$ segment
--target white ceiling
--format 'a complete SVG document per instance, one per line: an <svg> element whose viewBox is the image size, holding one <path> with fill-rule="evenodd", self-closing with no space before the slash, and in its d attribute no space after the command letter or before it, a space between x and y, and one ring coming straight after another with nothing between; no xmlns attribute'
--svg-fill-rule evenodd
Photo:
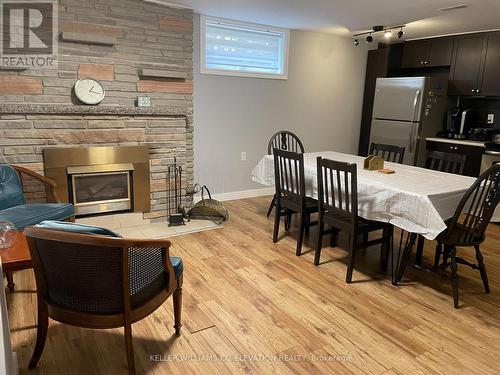
<svg viewBox="0 0 500 375"><path fill-rule="evenodd" d="M286 28L348 34L369 29L374 25L391 25L408 24L406 38L416 38L484 30L500 29L500 0L150 0L150 1L170 3L189 7L202 14ZM444 12L438 9L465 4L468 8Z"/></svg>

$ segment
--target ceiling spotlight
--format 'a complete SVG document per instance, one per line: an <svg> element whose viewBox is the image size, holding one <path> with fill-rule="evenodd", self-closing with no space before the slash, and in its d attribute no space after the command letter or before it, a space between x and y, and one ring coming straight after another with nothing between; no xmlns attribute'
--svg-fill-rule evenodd
<svg viewBox="0 0 500 375"><path fill-rule="evenodd" d="M403 29L401 27L401 29L397 34L397 38L400 39L403 37L404 33Z"/></svg>
<svg viewBox="0 0 500 375"><path fill-rule="evenodd" d="M366 42L369 43L373 42L373 38L371 34L366 37Z"/></svg>
<svg viewBox="0 0 500 375"><path fill-rule="evenodd" d="M384 34L385 38L391 38L392 36L392 32L390 30L386 30Z"/></svg>
<svg viewBox="0 0 500 375"><path fill-rule="evenodd" d="M359 45L359 41L356 37L354 40L354 45L357 46Z"/></svg>

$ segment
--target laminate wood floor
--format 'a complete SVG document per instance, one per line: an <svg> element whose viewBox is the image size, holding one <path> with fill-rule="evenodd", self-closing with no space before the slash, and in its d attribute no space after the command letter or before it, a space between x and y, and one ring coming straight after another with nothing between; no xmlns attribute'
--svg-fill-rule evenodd
<svg viewBox="0 0 500 375"><path fill-rule="evenodd" d="M284 234L283 226L279 243L272 244L272 219L264 216L271 197L226 202L232 218L222 229L172 238L171 254L182 256L185 264L182 336L173 337L173 314L171 299L148 318L133 325L135 357L138 373L151 374L310 374L497 374L500 348L500 262L498 255L500 227L491 224L483 247L492 293L484 294L479 272L459 265L461 309L455 310L452 305L451 286L446 274L440 275L414 268L408 270L401 286L391 286L390 275L378 272L379 247L369 249L359 255L352 285L345 284L346 253L342 236L339 247L329 248L325 240L320 267L313 266L313 248L317 234L313 229L304 247L305 255L295 257L295 233ZM50 320L48 339L38 368L29 374L121 374L127 371L122 329L90 330L63 325ZM17 352L22 373L28 373L27 366L36 338L36 296L32 270L15 273L16 291L7 295L14 348ZM425 262L429 265L433 258L433 242L426 241ZM459 249L460 254L473 254L466 249Z"/></svg>

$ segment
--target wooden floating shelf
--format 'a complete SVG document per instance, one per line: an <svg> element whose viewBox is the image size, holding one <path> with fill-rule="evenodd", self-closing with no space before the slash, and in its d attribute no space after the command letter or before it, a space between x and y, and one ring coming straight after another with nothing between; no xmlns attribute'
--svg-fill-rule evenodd
<svg viewBox="0 0 500 375"><path fill-rule="evenodd" d="M117 44L117 39L113 37L109 37L95 34L89 34L70 32L61 32L61 40L69 42L89 44L98 45L103 45L112 46Z"/></svg>
<svg viewBox="0 0 500 375"><path fill-rule="evenodd" d="M139 69L137 74L141 77L154 78L170 79L179 80L186 80L187 76L187 74L183 72L163 70L149 69Z"/></svg>

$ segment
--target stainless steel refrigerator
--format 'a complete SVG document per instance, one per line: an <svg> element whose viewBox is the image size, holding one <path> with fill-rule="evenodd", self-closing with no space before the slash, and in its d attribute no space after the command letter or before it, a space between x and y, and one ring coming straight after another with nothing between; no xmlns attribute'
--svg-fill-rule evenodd
<svg viewBox="0 0 500 375"><path fill-rule="evenodd" d="M399 78L377 78L370 136L370 143L380 143L405 147L404 164L424 166L426 157L426 145L425 138L430 137L435 137L439 131L443 129L443 123L448 104L447 93L447 79L422 77L403 77Z"/></svg>

